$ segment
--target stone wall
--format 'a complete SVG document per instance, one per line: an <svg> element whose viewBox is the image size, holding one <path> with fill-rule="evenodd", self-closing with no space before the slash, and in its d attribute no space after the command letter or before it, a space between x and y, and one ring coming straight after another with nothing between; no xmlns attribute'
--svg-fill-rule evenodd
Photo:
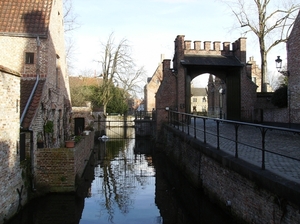
<svg viewBox="0 0 300 224"><path fill-rule="evenodd" d="M299 211L300 205L300 197L299 186L286 180L273 178L271 174L266 170L262 171L261 169L254 166L214 148L210 147L195 139L167 126L164 126L163 132L164 141L164 145L161 149L186 175L196 187L202 188L211 198L214 201L225 210L232 214L237 220L248 223L280 223L285 224L299 223L300 217Z"/></svg>
<svg viewBox="0 0 300 224"><path fill-rule="evenodd" d="M38 149L36 153L35 170L35 179L37 191L41 193L48 192L74 192L76 189L76 179L81 176L90 157L94 144L94 132L92 132L86 136L82 136L82 140L76 144L74 148L48 148Z"/></svg>
<svg viewBox="0 0 300 224"><path fill-rule="evenodd" d="M279 108L275 106L271 103L271 99L274 93L270 92L264 92L262 93L257 93L257 98L253 115L253 121L256 122L270 122L285 123L289 123L289 117L288 108Z"/></svg>

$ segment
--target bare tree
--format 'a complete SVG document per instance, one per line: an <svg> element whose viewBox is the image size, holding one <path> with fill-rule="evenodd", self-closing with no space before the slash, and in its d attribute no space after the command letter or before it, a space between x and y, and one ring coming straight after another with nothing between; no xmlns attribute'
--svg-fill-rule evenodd
<svg viewBox="0 0 300 224"><path fill-rule="evenodd" d="M64 29L65 33L68 32L72 31L80 27L80 23L79 25L78 20L77 14L74 14L73 6L72 4L72 0L64 0L63 4L64 12Z"/></svg>
<svg viewBox="0 0 300 224"><path fill-rule="evenodd" d="M106 110L108 102L113 98L112 90L115 85L117 85L125 91L124 98L126 98L130 95L135 95L136 92L140 90L139 83L141 83L145 76L145 72L143 68L135 69L135 65L131 56L131 49L126 39L122 39L117 45L115 42L114 35L115 34L111 33L107 41L103 46L103 52L102 58L99 62L101 66L102 70L102 74L100 75L103 79L101 86L101 92L100 99L103 104L104 115L106 114Z"/></svg>
<svg viewBox="0 0 300 224"><path fill-rule="evenodd" d="M73 5L72 4L72 0L64 0L63 4L64 12L64 28L65 36L66 54L66 58L68 67L68 71L71 72L73 69L74 55L75 50L76 52L75 45L76 47L75 42L73 37L72 32L80 27L80 25L78 22L78 18L77 14L74 13Z"/></svg>
<svg viewBox="0 0 300 224"><path fill-rule="evenodd" d="M116 78L117 78L116 82L117 81L121 88L123 88L125 92L129 93L132 96L137 97L137 93L139 93L143 92L143 88L142 87L145 82L147 75L146 77L146 72L144 69L144 67L141 67L137 69L128 67L126 73L120 74L118 73Z"/></svg>
<svg viewBox="0 0 300 224"><path fill-rule="evenodd" d="M108 102L112 99L112 88L114 85L114 81L123 74L126 74L126 71L133 66L133 61L130 55L130 51L129 46L126 39L122 39L116 46L113 33L111 33L107 41L103 46L104 49L102 58L99 62L101 65L103 82L101 86L102 92L100 97L103 104L103 111L105 115Z"/></svg>
<svg viewBox="0 0 300 224"><path fill-rule="evenodd" d="M244 29L245 36L248 32L252 32L257 37L259 44L260 53L261 61L261 92L266 92L267 59L267 56L271 49L281 43L286 42L294 23L296 16L296 14L299 10L300 4L295 2L297 0L277 1L278 5L275 5L276 1L266 0L223 0L231 9L233 13L238 21L240 26Z"/></svg>

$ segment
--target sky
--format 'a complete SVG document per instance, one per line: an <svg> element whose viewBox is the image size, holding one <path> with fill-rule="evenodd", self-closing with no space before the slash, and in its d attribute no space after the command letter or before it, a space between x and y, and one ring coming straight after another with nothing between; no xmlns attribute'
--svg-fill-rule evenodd
<svg viewBox="0 0 300 224"><path fill-rule="evenodd" d="M132 55L138 68L144 66L148 77L152 76L161 61L161 55L163 54L165 59L172 59L174 51L174 41L177 35L185 35L185 40L197 41L226 41L233 42L242 36L242 30L238 29L232 29L237 22L231 12L227 5L216 0L108 0L73 0L73 13L77 15L77 21L81 26L72 33L75 43L74 57L75 61L75 68L72 75L79 75L82 71L89 70L100 72L100 67L97 62L101 56L101 43L105 43L112 32L117 44L122 39L126 39L130 45L132 50ZM253 56L259 63L259 54L257 40L250 36L247 39L247 58ZM275 61L277 53L283 55L283 52L275 52L272 56Z"/></svg>

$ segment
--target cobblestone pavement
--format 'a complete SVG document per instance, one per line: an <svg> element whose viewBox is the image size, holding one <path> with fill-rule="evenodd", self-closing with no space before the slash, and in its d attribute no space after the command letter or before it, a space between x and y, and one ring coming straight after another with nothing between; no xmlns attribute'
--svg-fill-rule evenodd
<svg viewBox="0 0 300 224"><path fill-rule="evenodd" d="M300 133L288 132L281 130L268 129L265 133L265 169L270 171L275 174L295 182L300 183ZM260 167L262 167L262 132L260 128L251 126L240 125L238 128L238 151L238 158ZM219 135L220 133L219 144L220 150L224 151L235 157L236 149L236 145L235 141L236 135L235 127L232 123L219 122ZM206 143L216 148L217 148L217 122L214 120L206 120ZM204 133L203 131L204 123L202 119L197 119L194 124L193 120L189 127L185 126L184 131L189 133L192 137L195 135L194 127L196 126L196 136L199 140L204 141Z"/></svg>

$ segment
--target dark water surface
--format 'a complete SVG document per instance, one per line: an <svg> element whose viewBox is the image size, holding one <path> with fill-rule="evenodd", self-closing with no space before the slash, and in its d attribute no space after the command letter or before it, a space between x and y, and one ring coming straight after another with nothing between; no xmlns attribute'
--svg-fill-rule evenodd
<svg viewBox="0 0 300 224"><path fill-rule="evenodd" d="M77 223L84 224L109 224L113 223L118 224L185 224L201 223L205 224L218 223L235 223L230 217L207 199L199 190L195 190L174 166L171 162L160 153L152 153L155 151L152 142L143 140L127 139L115 141L111 140L104 142L98 142L95 146L94 151L80 183L78 190L75 194L51 194L41 198L36 199L22 210L20 214L9 223L12 224L20 223L59 224Z"/></svg>

